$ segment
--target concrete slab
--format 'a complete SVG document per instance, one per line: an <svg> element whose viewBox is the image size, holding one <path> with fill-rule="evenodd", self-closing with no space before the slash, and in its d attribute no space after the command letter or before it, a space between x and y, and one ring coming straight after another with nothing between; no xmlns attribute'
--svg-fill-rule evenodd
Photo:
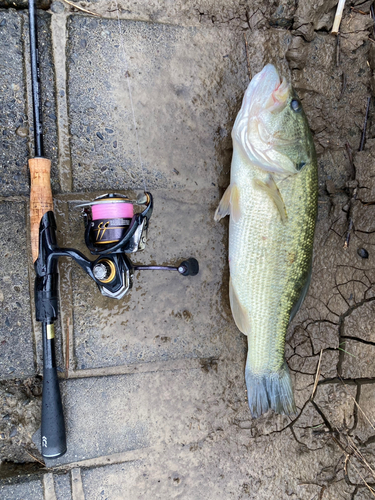
<svg viewBox="0 0 375 500"><path fill-rule="evenodd" d="M103 297L95 285L76 264L72 266L74 332L74 356L77 369L95 368L161 361L182 358L200 358L217 357L222 349L222 333L227 330L230 315L227 286L227 264L225 254L225 225L213 222L213 214L218 202L219 194L218 189L210 188L203 193L199 190L194 192L158 190L154 192L155 208L150 224L149 239L145 250L134 255L135 263L169 264L174 265L193 255L200 263L200 273L194 277L184 277L176 272L146 271L135 273L134 286L130 293L120 301ZM78 203L70 203L69 230L64 244L86 250L83 241L83 223L79 211L73 207ZM63 281L61 290L67 290Z"/></svg>
<svg viewBox="0 0 375 500"><path fill-rule="evenodd" d="M28 156L28 145L27 140L28 128L26 110L26 88L24 76L22 36L22 16L14 11L0 11L0 35L2 42L2 56L0 60L0 87L2 96L0 102L0 134L1 138L0 159L1 164L0 187L0 195L21 194L27 194L29 190L28 172L26 168Z"/></svg>
<svg viewBox="0 0 375 500"><path fill-rule="evenodd" d="M1 338L0 361L0 378L26 377L35 374L34 361L33 336L31 318L28 273L28 263L26 245L26 207L24 203L8 202L1 202L0 207L0 219L2 223L2 230L3 236L0 241L0 247L3 263L0 267L0 299L1 309L0 324Z"/></svg>
<svg viewBox="0 0 375 500"><path fill-rule="evenodd" d="M3 500L26 500L30 499L35 500L44 500L43 490L43 486L41 480L30 480L30 479L26 481L19 484L0 485L0 495Z"/></svg>
<svg viewBox="0 0 375 500"><path fill-rule="evenodd" d="M168 0L157 0L151 3L146 0L137 1L131 0L117 0L117 4L112 4L106 0L95 0L95 2L85 1L85 8L96 14L106 18L118 19L116 17L137 21L147 21L153 23L160 23L175 24L183 26L200 26L204 25L210 28L214 24L222 28L230 25L232 29L245 30L272 26L287 27L291 24L296 6L283 3L282 7L277 8L272 4L266 3L262 0L253 0L250 4L235 0L176 0L172 3ZM9 2L11 0L1 0L0 4ZM17 0L21 3L26 0Z"/></svg>
<svg viewBox="0 0 375 500"><path fill-rule="evenodd" d="M118 464L101 468L97 468L82 472L82 478L86 500L97 498L117 498L121 495L123 495L124 500L130 498L130 493L129 488L130 484L134 482L136 477L142 476L142 472L147 475L145 464L141 460L131 461L132 462Z"/></svg>
<svg viewBox="0 0 375 500"><path fill-rule="evenodd" d="M300 445L287 433L272 435L273 446L268 445L269 436L257 439L245 438L246 432L233 428L230 438L231 451L228 450L227 441L219 432L214 432L199 442L150 450L147 456L143 455L129 462L89 469L82 469L82 478L86 500L102 499L121 500L140 500L145 498L166 499L182 498L188 500L210 500L218 498L227 499L234 498L242 500L249 499L254 500L270 498L285 499L313 499L322 488L317 481L322 464L331 464L332 457L339 458L339 453L332 451L329 455L327 448L323 451L311 451L303 453ZM338 480L334 485L329 485L325 490L327 498L331 500L339 498L350 498L350 494L355 488ZM283 462L283 467L278 468L269 464ZM301 474L307 479L302 482L299 478Z"/></svg>
<svg viewBox="0 0 375 500"><path fill-rule="evenodd" d="M72 154L73 158L73 184L75 190L142 188L144 176L148 189L171 187L194 189L211 186L222 172L223 166L229 167L231 146L230 133L234 116L233 107L238 108L248 82L243 34L224 28L186 28L170 25L91 18L80 16L71 16L68 21L67 59L68 63L68 96ZM134 128L133 110L140 144L143 169L140 165L136 132ZM129 85L131 89L132 103L129 98Z"/></svg>
<svg viewBox="0 0 375 500"><path fill-rule="evenodd" d="M69 472L64 474L54 474L54 481L56 500L72 500L71 483L71 477Z"/></svg>
<svg viewBox="0 0 375 500"><path fill-rule="evenodd" d="M61 384L62 388L65 414L67 426L67 437L68 451L64 456L56 460L46 460L47 466L73 462L163 444L187 443L200 440L206 435L214 414L208 412L205 401L218 396L221 392L222 377L217 376L217 371L197 368L190 370L178 370L109 377L69 380Z"/></svg>

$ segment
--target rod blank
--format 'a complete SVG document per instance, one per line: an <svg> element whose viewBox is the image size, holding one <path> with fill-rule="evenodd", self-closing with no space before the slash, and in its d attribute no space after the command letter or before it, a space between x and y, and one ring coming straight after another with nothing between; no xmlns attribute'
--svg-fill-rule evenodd
<svg viewBox="0 0 375 500"><path fill-rule="evenodd" d="M43 133L40 88L40 77L39 62L38 45L37 32L36 13L35 0L29 0L29 21L30 43L31 71L32 90L33 98L34 135L35 151L35 157L43 157L44 155Z"/></svg>

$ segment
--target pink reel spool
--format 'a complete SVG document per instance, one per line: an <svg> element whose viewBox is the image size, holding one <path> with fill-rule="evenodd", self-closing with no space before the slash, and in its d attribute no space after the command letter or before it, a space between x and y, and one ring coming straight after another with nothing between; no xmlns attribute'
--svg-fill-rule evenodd
<svg viewBox="0 0 375 500"><path fill-rule="evenodd" d="M106 202L96 204L91 206L92 212L92 219L95 220L108 219L127 218L131 219L134 214L134 209L132 203L124 201L119 201L107 202L107 199Z"/></svg>

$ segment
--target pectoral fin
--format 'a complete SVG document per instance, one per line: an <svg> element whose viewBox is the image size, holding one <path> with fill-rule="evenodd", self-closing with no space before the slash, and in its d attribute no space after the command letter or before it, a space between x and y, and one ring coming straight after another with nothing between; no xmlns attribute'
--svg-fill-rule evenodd
<svg viewBox="0 0 375 500"><path fill-rule="evenodd" d="M229 294L230 304L232 312L233 317L237 327L240 331L246 335L250 334L250 326L249 315L246 310L239 301L238 297L234 289L232 284L232 280L230 278L229 285Z"/></svg>
<svg viewBox="0 0 375 500"><path fill-rule="evenodd" d="M217 221L229 214L233 218L234 222L238 222L241 214L239 204L239 190L236 184L230 184L224 193L224 194L215 213L214 220Z"/></svg>
<svg viewBox="0 0 375 500"><path fill-rule="evenodd" d="M267 180L268 181L264 182L258 179L254 179L254 184L259 188L269 195L275 204L279 212L281 218L284 223L287 221L287 214L285 205L280 192L272 176L273 175L269 175Z"/></svg>
<svg viewBox="0 0 375 500"><path fill-rule="evenodd" d="M216 221L218 221L224 217L230 214L230 205L231 189L231 185L229 185L225 191L215 212L214 219Z"/></svg>

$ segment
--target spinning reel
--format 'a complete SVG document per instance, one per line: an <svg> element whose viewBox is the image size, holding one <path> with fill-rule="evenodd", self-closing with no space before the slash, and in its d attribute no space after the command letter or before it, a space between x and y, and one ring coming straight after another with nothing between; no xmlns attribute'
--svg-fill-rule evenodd
<svg viewBox="0 0 375 500"><path fill-rule="evenodd" d="M36 315L37 321L52 323L57 317L58 304L57 291L57 261L59 257L72 257L96 283L104 296L120 300L132 288L134 271L139 270L161 270L176 271L185 276L195 276L200 269L197 260L193 258L184 261L177 266L134 266L128 255L133 254L145 248L149 223L153 210L153 199L151 193L145 192L134 201L125 196L117 194L107 194L97 198L94 201L77 206L82 207L85 221L85 243L91 254L98 257L93 261L89 260L79 250L58 247L56 241L56 222L52 211L46 213L41 219L39 241L39 255L35 265L37 277L35 291ZM141 210L134 214L134 206Z"/></svg>

